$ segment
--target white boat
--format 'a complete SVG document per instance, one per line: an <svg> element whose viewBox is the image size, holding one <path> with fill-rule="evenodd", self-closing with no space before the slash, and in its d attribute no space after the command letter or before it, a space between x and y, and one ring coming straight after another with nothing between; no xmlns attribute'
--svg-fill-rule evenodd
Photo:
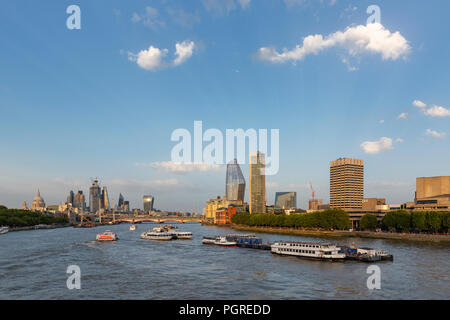
<svg viewBox="0 0 450 320"><path fill-rule="evenodd" d="M98 241L115 241L118 239L117 235L113 232L109 230L106 230L106 231L100 234L97 234L96 239Z"/></svg>
<svg viewBox="0 0 450 320"><path fill-rule="evenodd" d="M136 230L136 226L135 225L131 225L129 229L131 231L135 231Z"/></svg>
<svg viewBox="0 0 450 320"><path fill-rule="evenodd" d="M308 259L331 260L341 260L343 261L346 257L344 253L339 253L340 248L333 244L326 243L304 242L276 242L271 245L271 252L275 254L295 256Z"/></svg>
<svg viewBox="0 0 450 320"><path fill-rule="evenodd" d="M224 246L236 246L236 241L228 241L226 237L224 236L218 236L214 238L208 237L203 237L202 242L204 244L210 244Z"/></svg>
<svg viewBox="0 0 450 320"><path fill-rule="evenodd" d="M143 232L141 235L141 239L148 240L152 240L165 241L172 240L173 236L173 234L168 232L162 232L146 231L148 232Z"/></svg>
<svg viewBox="0 0 450 320"><path fill-rule="evenodd" d="M9 232L9 227L5 226L7 227L0 227L0 235L3 234L5 234Z"/></svg>
<svg viewBox="0 0 450 320"><path fill-rule="evenodd" d="M172 232L172 233L175 237L177 239L184 240L188 240L192 239L192 232Z"/></svg>

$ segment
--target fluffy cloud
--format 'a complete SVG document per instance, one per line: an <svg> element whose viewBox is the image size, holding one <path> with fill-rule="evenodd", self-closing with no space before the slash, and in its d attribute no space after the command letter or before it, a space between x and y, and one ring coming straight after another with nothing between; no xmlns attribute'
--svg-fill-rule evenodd
<svg viewBox="0 0 450 320"><path fill-rule="evenodd" d="M396 118L399 119L407 119L407 113L402 113Z"/></svg>
<svg viewBox="0 0 450 320"><path fill-rule="evenodd" d="M260 60L275 63L284 63L290 61L294 62L303 59L307 56L312 54L316 55L327 48L336 47L344 48L352 56L357 56L366 53L380 54L383 60L396 60L402 57L406 57L410 52L411 48L406 39L398 32L393 33L378 23L364 25L360 25L352 27L348 27L344 32L340 31L336 32L325 37L322 34L310 35L304 38L302 44L296 46L293 50L283 49L282 53L271 47L263 47L259 49L256 55Z"/></svg>
<svg viewBox="0 0 450 320"><path fill-rule="evenodd" d="M442 106L432 105L429 107L423 102L419 100L413 100L413 105L417 107L426 115L434 117L449 117L450 115L450 110Z"/></svg>
<svg viewBox="0 0 450 320"><path fill-rule="evenodd" d="M428 135L434 138L440 139L445 137L446 135L447 134L443 132L441 133L437 132L437 131L429 129L426 130L426 135Z"/></svg>
<svg viewBox="0 0 450 320"><path fill-rule="evenodd" d="M160 27L165 27L165 25L164 21L159 18L159 13L157 9L149 6L147 6L144 10L144 12L140 14L134 12L131 19L132 22L137 23L141 22L146 26L151 28L155 30Z"/></svg>
<svg viewBox="0 0 450 320"><path fill-rule="evenodd" d="M377 154L381 152L390 150L394 149L392 139L387 137L383 137L376 141L366 141L361 144L362 149L367 153L370 154Z"/></svg>
<svg viewBox="0 0 450 320"><path fill-rule="evenodd" d="M131 52L128 52L128 56L129 60L135 62L142 68L146 70L152 71L156 71L168 67L173 66L177 66L183 63L189 59L193 54L195 47L195 43L192 41L184 41L180 43L176 43L176 48L175 57L173 61L169 62L165 61L165 57L168 53L168 49L161 49L151 46L146 50L141 50L139 53L135 54Z"/></svg>
<svg viewBox="0 0 450 320"><path fill-rule="evenodd" d="M204 172L209 171L218 171L223 169L225 167L215 164L199 163L177 163L170 161L163 162L141 163L138 163L135 165L149 167L156 169L160 169L174 173L182 174L184 173L198 171Z"/></svg>

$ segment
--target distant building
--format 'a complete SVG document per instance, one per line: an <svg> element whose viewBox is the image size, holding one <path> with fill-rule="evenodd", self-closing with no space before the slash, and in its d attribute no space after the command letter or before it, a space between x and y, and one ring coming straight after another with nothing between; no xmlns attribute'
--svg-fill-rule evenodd
<svg viewBox="0 0 450 320"><path fill-rule="evenodd" d="M362 207L364 180L364 164L363 160L348 158L341 158L330 162L330 208L340 208L345 210L350 209L361 209Z"/></svg>
<svg viewBox="0 0 450 320"><path fill-rule="evenodd" d="M89 199L89 205L90 211L91 213L95 213L100 209L101 205L101 190L98 183L98 180L95 180L90 188Z"/></svg>
<svg viewBox="0 0 450 320"><path fill-rule="evenodd" d="M42 198L40 194L40 190L38 188L37 194L34 198L32 204L31 210L36 211L45 211L46 207L44 199Z"/></svg>
<svg viewBox="0 0 450 320"><path fill-rule="evenodd" d="M321 199L311 199L313 200L309 200L308 205L308 210L315 211L315 210L319 210L319 205L320 207L323 203L323 200Z"/></svg>
<svg viewBox="0 0 450 320"><path fill-rule="evenodd" d="M150 195L144 195L143 198L143 209L145 213L149 213L153 211L154 201L154 197Z"/></svg>
<svg viewBox="0 0 450 320"><path fill-rule="evenodd" d="M101 209L108 210L112 207L111 206L107 189L107 187L103 187L101 195Z"/></svg>
<svg viewBox="0 0 450 320"><path fill-rule="evenodd" d="M240 212L246 211L245 207L241 206L239 206L231 205L226 208L219 208L216 212L215 223L220 225L231 224L231 218L236 214Z"/></svg>
<svg viewBox="0 0 450 320"><path fill-rule="evenodd" d="M85 194L84 196L83 191L80 190L74 195L74 199L72 204L73 208L77 208L78 210L78 212L84 212L86 209L86 205Z"/></svg>
<svg viewBox="0 0 450 320"><path fill-rule="evenodd" d="M249 168L250 184L249 193L249 197L250 213L266 213L266 203L265 180L265 155L259 152L252 152L249 157L250 161Z"/></svg>
<svg viewBox="0 0 450 320"><path fill-rule="evenodd" d="M245 185L245 179L243 175L240 167L235 158L234 160L227 164L226 181L226 198L229 200L244 201L246 183Z"/></svg>
<svg viewBox="0 0 450 320"><path fill-rule="evenodd" d="M381 206L385 206L386 204L386 199L382 198L364 198L362 204L362 209L365 210L373 210L382 209Z"/></svg>
<svg viewBox="0 0 450 320"><path fill-rule="evenodd" d="M434 177L420 177L416 178L416 194L414 208L416 210L427 210L446 211L450 210L450 176L438 176Z"/></svg>
<svg viewBox="0 0 450 320"><path fill-rule="evenodd" d="M231 206L237 207L237 212L244 212L248 210L248 204L244 202L236 200L227 200L226 197L222 198L219 196L216 198L214 198L207 201L204 211L205 219L210 222L216 223L217 216L216 213L218 211L229 208Z"/></svg>
<svg viewBox="0 0 450 320"><path fill-rule="evenodd" d="M22 210L28 210L27 204L25 200L22 205Z"/></svg>
<svg viewBox="0 0 450 320"><path fill-rule="evenodd" d="M120 192L118 201L117 205L118 209L121 209L123 205L124 199L123 195L122 195Z"/></svg>
<svg viewBox="0 0 450 320"><path fill-rule="evenodd" d="M67 198L67 203L70 203L72 206L74 203L74 192L71 190Z"/></svg>
<svg viewBox="0 0 450 320"><path fill-rule="evenodd" d="M284 209L292 208L296 208L297 204L297 197L296 192L276 192L275 197L275 207L281 208Z"/></svg>
<svg viewBox="0 0 450 320"><path fill-rule="evenodd" d="M130 208L129 201L124 201L122 207L122 211L126 213L130 212Z"/></svg>

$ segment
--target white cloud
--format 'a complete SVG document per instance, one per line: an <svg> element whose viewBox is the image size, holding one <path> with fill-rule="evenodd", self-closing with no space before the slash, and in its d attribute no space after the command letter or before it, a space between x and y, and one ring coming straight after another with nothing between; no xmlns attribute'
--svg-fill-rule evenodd
<svg viewBox="0 0 450 320"><path fill-rule="evenodd" d="M434 130L428 129L426 131L426 135L428 135L434 138L441 139L445 137L446 135L445 131L440 133Z"/></svg>
<svg viewBox="0 0 450 320"><path fill-rule="evenodd" d="M250 4L251 0L202 0L203 5L208 12L212 11L221 14L225 12L228 13L233 10L237 8L238 5L243 9L247 8Z"/></svg>
<svg viewBox="0 0 450 320"><path fill-rule="evenodd" d="M131 19L132 22L137 23L141 22L146 26L151 28L155 30L159 28L160 27L165 27L165 25L164 21L159 18L159 13L157 9L149 6L147 6L142 14L137 14L139 13L134 12Z"/></svg>
<svg viewBox="0 0 450 320"><path fill-rule="evenodd" d="M384 120L380 120L379 123L382 124L386 121Z"/></svg>
<svg viewBox="0 0 450 320"><path fill-rule="evenodd" d="M413 105L417 107L423 109L421 108L426 108L427 105L423 102L419 100L414 100L413 103Z"/></svg>
<svg viewBox="0 0 450 320"><path fill-rule="evenodd" d="M401 143L405 141L401 138L397 138L395 141L399 143Z"/></svg>
<svg viewBox="0 0 450 320"><path fill-rule="evenodd" d="M394 149L392 139L387 137L383 137L376 141L366 141L364 142L360 145L365 152L369 154L376 154L381 152L390 150Z"/></svg>
<svg viewBox="0 0 450 320"><path fill-rule="evenodd" d="M402 113L396 118L399 119L407 119L407 113Z"/></svg>
<svg viewBox="0 0 450 320"><path fill-rule="evenodd" d="M164 59L168 53L168 49L161 49L151 46L150 46L148 50L141 50L139 53L135 54L131 52L128 52L128 60L135 62L142 68L146 70L152 71L156 71L170 66L177 66L183 63L189 59L192 55L196 44L192 41L184 41L180 43L176 43L175 48L176 46L175 59L171 62L166 62Z"/></svg>
<svg viewBox="0 0 450 320"><path fill-rule="evenodd" d="M429 108L425 109L424 112L425 114L434 117L449 117L450 115L450 110L444 107L434 105Z"/></svg>
<svg viewBox="0 0 450 320"><path fill-rule="evenodd" d="M177 56L173 63L176 66L181 64L191 57L192 56L195 45L196 44L192 41L184 41L181 43L177 43L176 46L176 51L175 55Z"/></svg>
<svg viewBox="0 0 450 320"><path fill-rule="evenodd" d="M303 59L307 56L312 54L316 55L327 48L336 47L341 47L348 51L351 56L357 56L366 53L371 53L380 54L383 60L396 60L402 57L404 58L410 53L411 48L406 39L398 32L393 33L377 22L372 24L349 27L343 32L339 31L324 37L322 34L310 35L304 38L302 44L297 46L291 50L285 49L281 52L277 52L275 48L271 47L263 47L258 50L257 57L261 60L273 63L284 63L290 61L294 62Z"/></svg>
<svg viewBox="0 0 450 320"><path fill-rule="evenodd" d="M199 171L203 172L210 171L220 171L225 167L220 165L215 164L201 163L177 163L170 161L166 161L164 162L140 163L135 164L138 166L142 166L149 167L156 169L162 169L162 170L180 174L190 172Z"/></svg>
<svg viewBox="0 0 450 320"><path fill-rule="evenodd" d="M426 115L434 117L449 117L450 115L450 110L442 106L432 105L429 107L423 102L419 100L413 100L413 105L417 107Z"/></svg>

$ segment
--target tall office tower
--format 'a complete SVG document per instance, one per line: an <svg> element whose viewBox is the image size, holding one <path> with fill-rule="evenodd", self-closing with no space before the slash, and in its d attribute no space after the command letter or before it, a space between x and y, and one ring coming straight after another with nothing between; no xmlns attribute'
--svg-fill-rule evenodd
<svg viewBox="0 0 450 320"><path fill-rule="evenodd" d="M109 198L107 190L107 187L103 187L101 195L101 208L106 210L110 209L111 205L110 204Z"/></svg>
<svg viewBox="0 0 450 320"><path fill-rule="evenodd" d="M71 190L68 197L67 198L67 203L72 205L73 207L74 203L74 192Z"/></svg>
<svg viewBox="0 0 450 320"><path fill-rule="evenodd" d="M363 160L348 158L341 158L330 162L330 208L353 209L361 209L363 200L364 176L364 164Z"/></svg>
<svg viewBox="0 0 450 320"><path fill-rule="evenodd" d="M101 190L98 184L98 180L95 180L90 188L89 201L90 207L90 211L91 213L95 213L100 209L101 201Z"/></svg>
<svg viewBox="0 0 450 320"><path fill-rule="evenodd" d="M79 190L77 194L74 195L74 198L73 207L78 208L80 211L84 211L86 208L85 197L83 193L83 191Z"/></svg>
<svg viewBox="0 0 450 320"><path fill-rule="evenodd" d="M129 201L124 201L122 206L123 208L122 210L127 213L130 211Z"/></svg>
<svg viewBox="0 0 450 320"><path fill-rule="evenodd" d="M226 199L234 201L244 201L245 191L245 179L243 175L240 167L235 158L234 160L227 164L226 183Z"/></svg>
<svg viewBox="0 0 450 320"><path fill-rule="evenodd" d="M250 213L266 213L266 204L265 181L265 155L259 152L252 152L249 157L250 161L249 170L250 181L249 200L249 209Z"/></svg>
<svg viewBox="0 0 450 320"><path fill-rule="evenodd" d="M117 206L118 209L121 209L123 205L124 199L124 197L123 196L120 192Z"/></svg>
<svg viewBox="0 0 450 320"><path fill-rule="evenodd" d="M150 195L144 195L143 198L143 208L144 212L148 213L152 211L153 211L154 199L154 197Z"/></svg>
<svg viewBox="0 0 450 320"><path fill-rule="evenodd" d="M275 207L281 208L283 209L296 208L297 203L296 192L276 192L275 199Z"/></svg>

